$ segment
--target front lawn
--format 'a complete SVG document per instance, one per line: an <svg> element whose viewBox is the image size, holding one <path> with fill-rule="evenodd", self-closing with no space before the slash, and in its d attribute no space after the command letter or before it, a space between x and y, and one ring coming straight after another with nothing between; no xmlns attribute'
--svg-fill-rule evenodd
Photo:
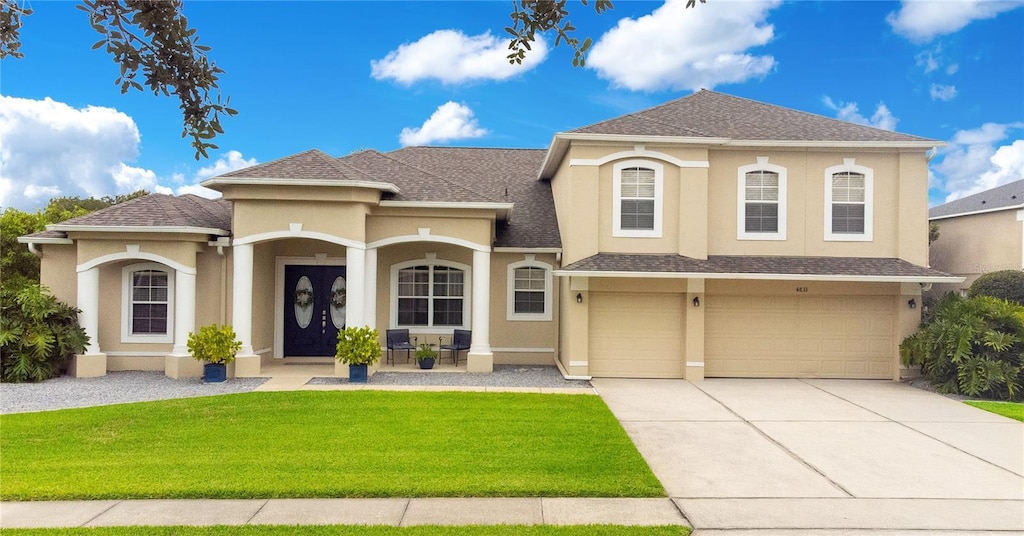
<svg viewBox="0 0 1024 536"><path fill-rule="evenodd" d="M294 535L311 536L686 536L690 534L690 528L679 526L637 527L598 525L579 526L523 525L476 526L424 526L402 527L378 526L270 526L251 525L245 526L187 527L132 527L49 529L5 529L3 534L13 536L177 536L181 535L200 536L288 536Z"/></svg>
<svg viewBox="0 0 1024 536"><path fill-rule="evenodd" d="M664 491L603 401L597 396L504 393L355 391L254 393L0 416L0 496L4 500L183 498L584 496L593 497L664 497Z"/></svg>
<svg viewBox="0 0 1024 536"><path fill-rule="evenodd" d="M1020 403L1006 402L980 401L966 401L966 403L972 406L1019 421L1024 422L1024 404Z"/></svg>

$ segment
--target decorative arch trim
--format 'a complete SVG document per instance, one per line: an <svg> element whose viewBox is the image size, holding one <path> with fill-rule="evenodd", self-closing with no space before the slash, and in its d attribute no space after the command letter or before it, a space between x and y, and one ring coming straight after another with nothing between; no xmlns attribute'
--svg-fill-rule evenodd
<svg viewBox="0 0 1024 536"><path fill-rule="evenodd" d="M680 159L671 155L657 151L653 151L644 149L634 150L613 153L597 159L570 159L570 166L600 166L616 160L629 158L636 159L652 159L661 160L675 165L681 168L709 168L709 162L697 160L693 161Z"/></svg>
<svg viewBox="0 0 1024 536"><path fill-rule="evenodd" d="M327 242L343 246L359 249L366 249L366 244L358 241L324 233L311 231L293 230L286 231L275 231L255 234L240 238L237 238L232 241L233 245L257 244L257 243L275 240L293 238L300 238L309 239Z"/></svg>
<svg viewBox="0 0 1024 536"><path fill-rule="evenodd" d="M187 274L196 275L197 271L195 267L190 267L181 263L157 254L138 251L125 251L101 256L76 266L76 272L84 272L101 265L113 262L127 260L144 260L162 264L174 269L176 271Z"/></svg>
<svg viewBox="0 0 1024 536"><path fill-rule="evenodd" d="M490 252L492 248L488 245L478 244L467 240L440 235L422 234L416 235L406 235L386 238L369 243L365 247L369 249L374 249L386 246L404 243L417 242L430 242L451 244L467 248L475 251Z"/></svg>

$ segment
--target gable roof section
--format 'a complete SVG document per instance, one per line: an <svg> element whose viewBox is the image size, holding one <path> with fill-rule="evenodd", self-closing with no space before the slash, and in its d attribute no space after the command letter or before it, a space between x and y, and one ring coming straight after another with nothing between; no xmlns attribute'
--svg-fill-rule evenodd
<svg viewBox="0 0 1024 536"><path fill-rule="evenodd" d="M222 235L228 235L231 228L231 203L221 199L212 200L189 194L177 197L163 194L151 194L146 196L108 207L86 215L56 224L48 225L46 232L33 234L28 237L52 238L55 231L65 233L72 231L129 232L136 229L151 232L178 232Z"/></svg>
<svg viewBox="0 0 1024 536"><path fill-rule="evenodd" d="M385 199L400 201L417 202L486 203L503 203L508 201L494 198L479 189L470 188L451 179L448 173L435 173L394 157L395 153L381 153L375 150L365 150L337 159L339 163L350 167L367 176L379 178L387 178L388 182L396 185L400 191Z"/></svg>
<svg viewBox="0 0 1024 536"><path fill-rule="evenodd" d="M709 256L707 260L696 259L678 255L649 255L601 253L578 261L555 271L555 275L583 275L609 277L674 278L700 277L710 279L750 279L897 282L960 282L964 279L894 258L763 256Z"/></svg>
<svg viewBox="0 0 1024 536"><path fill-rule="evenodd" d="M929 219L941 219L970 214L1024 208L1024 178L969 196L934 207L929 210Z"/></svg>
<svg viewBox="0 0 1024 536"><path fill-rule="evenodd" d="M361 187L393 192L398 192L397 187L391 183L373 179L317 149L312 149L269 162L229 172L204 181L201 185L218 190L225 184L274 184Z"/></svg>
<svg viewBox="0 0 1024 536"><path fill-rule="evenodd" d="M663 136L713 138L727 138L731 140L792 141L871 142L938 142L924 138L851 123L818 115L702 89L688 96L657 106L569 131L570 134L603 134L637 136Z"/></svg>

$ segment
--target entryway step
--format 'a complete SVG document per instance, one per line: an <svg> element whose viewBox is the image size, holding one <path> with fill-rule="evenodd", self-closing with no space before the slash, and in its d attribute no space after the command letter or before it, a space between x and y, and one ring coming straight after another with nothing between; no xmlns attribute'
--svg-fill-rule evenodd
<svg viewBox="0 0 1024 536"><path fill-rule="evenodd" d="M276 376L271 378L255 389L255 391L289 391L301 389L306 384L313 379L313 376Z"/></svg>

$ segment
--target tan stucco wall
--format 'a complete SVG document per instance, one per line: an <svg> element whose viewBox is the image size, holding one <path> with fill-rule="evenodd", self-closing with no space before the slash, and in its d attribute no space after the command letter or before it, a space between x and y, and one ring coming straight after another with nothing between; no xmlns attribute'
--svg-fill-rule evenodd
<svg viewBox="0 0 1024 536"><path fill-rule="evenodd" d="M60 300L72 306L77 306L77 251L75 245L69 245L48 244L41 247L43 255L40 261L40 283L50 289L52 294Z"/></svg>
<svg viewBox="0 0 1024 536"><path fill-rule="evenodd" d="M303 232L316 232L340 237L358 242L364 242L366 215L369 211L369 205L358 203L347 203L343 204L327 201L305 201L262 199L255 200L245 199L236 201L233 214L233 232L236 239L272 232L289 232L291 223L301 223Z"/></svg>
<svg viewBox="0 0 1024 536"><path fill-rule="evenodd" d="M1017 210L1006 210L997 212L937 220L940 236L930 247L930 259L931 267L944 272L968 278L961 284L935 285L935 291L945 292L950 290L967 289L978 277L987 272L1010 269L1022 269L1022 231L1024 223L1017 221Z"/></svg>
<svg viewBox="0 0 1024 536"><path fill-rule="evenodd" d="M459 215L451 214L447 217L435 216L438 211L392 210L380 211L388 214L383 216L375 214L366 219L366 242L371 243L379 240L396 237L419 236L419 229L428 229L428 235L459 239L486 246L491 245L494 224L493 215L482 211L468 211L473 213L468 215L464 210Z"/></svg>
<svg viewBox="0 0 1024 536"><path fill-rule="evenodd" d="M138 245L140 253L149 253L163 257L189 267L195 267L195 255L206 247L206 237L204 236L201 242L189 241L174 241L169 238L156 240L151 235L149 240L138 240L127 235L111 235L102 240L82 239L76 240L77 250L77 263L82 264L105 255L127 253L127 245ZM195 239L196 235L183 235Z"/></svg>
<svg viewBox="0 0 1024 536"><path fill-rule="evenodd" d="M557 342L557 314L552 314L552 320L536 321L508 320L507 310L508 304L507 286L509 264L526 260L526 254L518 253L496 253L491 256L490 332L490 343L494 353L494 363L499 364L554 364ZM558 311L559 303L559 277L552 277L552 311ZM536 255L535 260L557 267L554 255ZM515 351L501 351L502 348L509 349L543 349L552 351L531 352Z"/></svg>

